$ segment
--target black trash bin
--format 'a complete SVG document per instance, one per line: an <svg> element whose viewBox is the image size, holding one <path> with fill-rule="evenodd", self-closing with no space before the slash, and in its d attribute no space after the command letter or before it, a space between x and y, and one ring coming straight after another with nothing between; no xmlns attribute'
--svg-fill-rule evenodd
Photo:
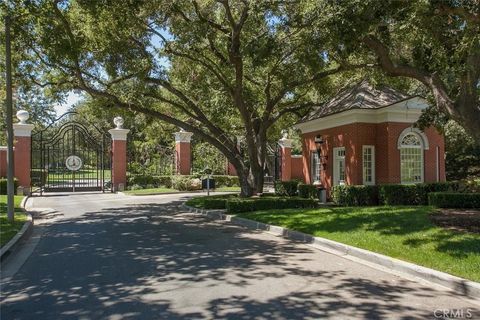
<svg viewBox="0 0 480 320"><path fill-rule="evenodd" d="M209 189L215 189L215 179L209 179ZM206 190L207 188L208 190L207 183L207 179L202 179L202 189Z"/></svg>

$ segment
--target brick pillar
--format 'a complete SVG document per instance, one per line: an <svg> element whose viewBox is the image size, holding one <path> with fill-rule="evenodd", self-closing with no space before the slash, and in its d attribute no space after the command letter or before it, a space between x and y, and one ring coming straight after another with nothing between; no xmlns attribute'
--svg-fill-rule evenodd
<svg viewBox="0 0 480 320"><path fill-rule="evenodd" d="M279 140L280 149L281 163L281 179L282 181L286 181L291 180L291 150L292 140L287 138L287 134L284 134L282 138L282 139Z"/></svg>
<svg viewBox="0 0 480 320"><path fill-rule="evenodd" d="M18 182L19 188L23 188L23 194L29 194L30 192L31 181L30 177L31 163L31 135L34 125L25 123L29 117L28 111L21 110L17 112L17 117L20 121L19 123L13 124L14 136L14 175Z"/></svg>
<svg viewBox="0 0 480 320"><path fill-rule="evenodd" d="M7 147L5 146L0 146L0 178L3 178L7 176Z"/></svg>
<svg viewBox="0 0 480 320"><path fill-rule="evenodd" d="M175 133L175 160L176 174L183 175L190 175L191 171L191 138L194 133L181 131Z"/></svg>
<svg viewBox="0 0 480 320"><path fill-rule="evenodd" d="M123 129L123 119L120 117L116 117L114 121L116 128L109 130L112 138L112 166L111 170L112 174L112 187L113 191L123 191L125 188L127 180L126 178L127 162L127 135L130 130L128 129Z"/></svg>

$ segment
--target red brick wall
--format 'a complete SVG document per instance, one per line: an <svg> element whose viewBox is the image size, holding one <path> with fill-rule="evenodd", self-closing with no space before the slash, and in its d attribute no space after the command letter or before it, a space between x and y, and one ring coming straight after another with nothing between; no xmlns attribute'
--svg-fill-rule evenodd
<svg viewBox="0 0 480 320"><path fill-rule="evenodd" d="M291 148L289 147L283 147L280 149L281 155L281 180L283 181L287 181L291 180Z"/></svg>
<svg viewBox="0 0 480 320"><path fill-rule="evenodd" d="M0 149L0 178L8 176L7 175L7 150L5 149Z"/></svg>
<svg viewBox="0 0 480 320"><path fill-rule="evenodd" d="M310 175L310 152L316 150L314 139L316 135L321 134L325 142L322 146L322 155L328 155L326 171L321 174L321 183L329 189L332 185L333 176L333 147L345 147L346 183L350 185L357 184L363 184L362 167L362 145L375 145L375 178L376 184L393 183L400 183L400 153L397 146L399 136L404 129L412 125L408 123L401 123L391 122L377 124L363 123L355 123L309 133L302 135L303 157L303 173L306 183L312 183ZM429 143L429 149L424 151L425 177L424 182L433 182L437 180L436 156L436 147L439 146L439 171L440 181L445 181L444 138L433 128L429 128L424 131Z"/></svg>
<svg viewBox="0 0 480 320"><path fill-rule="evenodd" d="M122 183L126 187L126 168L127 164L126 159L126 150L127 140L113 140L112 143L112 183L114 187L114 190L118 190L118 185Z"/></svg>
<svg viewBox="0 0 480 320"><path fill-rule="evenodd" d="M31 152L30 148L31 144L31 137L25 137L21 136L19 137L15 137L14 163L14 175L18 180L19 186L26 188L30 188L30 179L31 157Z"/></svg>
<svg viewBox="0 0 480 320"><path fill-rule="evenodd" d="M191 171L191 146L190 142L177 142L175 146L176 152L176 166L177 174L184 175L190 175Z"/></svg>
<svg viewBox="0 0 480 320"><path fill-rule="evenodd" d="M292 157L291 160L291 178L294 179L298 179L302 181L305 181L303 166L303 157Z"/></svg>

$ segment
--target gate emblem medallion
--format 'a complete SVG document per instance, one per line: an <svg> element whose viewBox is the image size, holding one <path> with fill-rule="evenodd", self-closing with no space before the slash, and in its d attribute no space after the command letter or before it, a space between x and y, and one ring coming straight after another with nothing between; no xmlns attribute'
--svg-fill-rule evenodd
<svg viewBox="0 0 480 320"><path fill-rule="evenodd" d="M77 171L82 167L83 163L80 157L73 155L72 155L68 157L65 162L67 169L68 169L72 171Z"/></svg>

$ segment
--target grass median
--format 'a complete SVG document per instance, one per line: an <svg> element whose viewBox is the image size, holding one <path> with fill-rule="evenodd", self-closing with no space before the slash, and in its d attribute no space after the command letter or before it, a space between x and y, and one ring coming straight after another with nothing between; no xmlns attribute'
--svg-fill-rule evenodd
<svg viewBox="0 0 480 320"><path fill-rule="evenodd" d="M21 229L27 218L23 211L21 210L20 206L23 196L15 196L15 218L13 223L10 223L7 218L7 195L0 195L0 247L6 244L9 240L15 236L17 232Z"/></svg>
<svg viewBox="0 0 480 320"><path fill-rule="evenodd" d="M454 231L438 227L431 222L430 215L434 213L434 208L422 206L409 207L401 206L379 206L377 207L339 207L312 209L289 209L260 211L237 214L241 217L291 229L336 241L414 263L475 281L480 282L480 234Z"/></svg>
<svg viewBox="0 0 480 320"><path fill-rule="evenodd" d="M186 192L190 192L188 191L180 191L175 189L169 188L159 187L161 188L151 188L145 189L129 190L124 192L125 194L134 195L153 195L165 193ZM240 188L238 187L221 187L214 190L211 190L211 192L240 192Z"/></svg>

